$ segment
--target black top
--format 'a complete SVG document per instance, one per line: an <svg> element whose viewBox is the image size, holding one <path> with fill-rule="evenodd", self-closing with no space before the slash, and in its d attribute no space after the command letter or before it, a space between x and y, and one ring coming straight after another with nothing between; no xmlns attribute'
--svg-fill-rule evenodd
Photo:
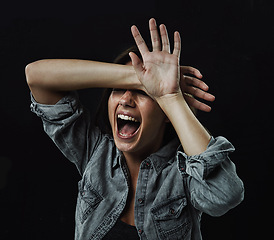
<svg viewBox="0 0 274 240"><path fill-rule="evenodd" d="M118 219L114 226L113 227L107 234L103 239L104 240L138 240L141 238L139 238L137 230L135 226L129 225L119 219Z"/></svg>

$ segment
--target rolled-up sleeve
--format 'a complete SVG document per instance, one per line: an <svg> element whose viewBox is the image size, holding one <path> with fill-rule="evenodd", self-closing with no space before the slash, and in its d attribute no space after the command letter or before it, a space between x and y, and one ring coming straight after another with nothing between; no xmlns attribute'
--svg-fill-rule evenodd
<svg viewBox="0 0 274 240"><path fill-rule="evenodd" d="M238 205L244 199L244 188L243 183L237 175L235 164L229 159L229 154L235 150L233 146L226 138L222 137L212 138L206 150L201 154L193 156L187 156L183 151L179 151L178 156L179 165L183 164L179 161L183 161L185 166L185 173L188 177L187 182L190 194L191 202L195 208L212 216L219 216Z"/></svg>
<svg viewBox="0 0 274 240"><path fill-rule="evenodd" d="M99 129L95 128L91 125L91 120L89 112L83 107L79 100L77 92L72 92L64 97L54 105L48 105L37 103L31 93L31 111L33 112L42 119L44 130L64 155L67 158L76 165L81 175L82 174L101 136Z"/></svg>

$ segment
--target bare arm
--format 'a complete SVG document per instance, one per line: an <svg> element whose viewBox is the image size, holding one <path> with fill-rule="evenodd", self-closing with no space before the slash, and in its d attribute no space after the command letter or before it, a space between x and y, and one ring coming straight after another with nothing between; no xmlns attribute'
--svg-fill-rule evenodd
<svg viewBox="0 0 274 240"><path fill-rule="evenodd" d="M166 96L157 100L158 103L172 123L175 129L186 154L189 155L197 155L205 151L210 140L210 135L198 120L190 109L185 100L182 94L178 94L174 95Z"/></svg>
<svg viewBox="0 0 274 240"><path fill-rule="evenodd" d="M105 88L111 87L122 88L134 88L138 89L141 85L136 76L134 69L130 66L115 64L83 60L57 59L53 59L49 60L42 60L31 63L26 67L26 72L27 82L35 99L40 103L47 104L54 104L64 96L66 92L80 89L100 87Z"/></svg>
<svg viewBox="0 0 274 240"><path fill-rule="evenodd" d="M132 26L132 33L138 47L143 57L144 63L142 63L135 53L130 53L133 65L138 76L145 88L147 93L158 103L173 125L180 140L186 154L189 155L196 155L205 151L210 140L210 136L206 130L194 115L187 104L180 87L180 71L179 60L181 48L180 36L178 32L175 32L174 37L174 50L172 54L170 52L170 47L166 29L164 25L160 25L160 29L161 41L159 36L155 20L151 19L149 23L153 48L152 52L149 51L136 26Z"/></svg>
<svg viewBox="0 0 274 240"><path fill-rule="evenodd" d="M87 88L99 87L106 88L114 88L137 89L144 90L144 86L140 82L132 66L83 60L61 59L50 59L48 60L42 60L31 63L26 66L26 72L27 82L35 98L39 103L48 104L54 104L57 102L69 91ZM180 67L181 71L180 82L181 88L184 93L192 94L194 97L198 97L208 101L213 101L215 97L207 92L208 87L204 82L200 80L202 76L198 70L192 67L184 66ZM185 95L184 96L188 104L197 109L208 112L212 109L207 105L194 98L192 98ZM185 76L184 74L192 74L194 77Z"/></svg>

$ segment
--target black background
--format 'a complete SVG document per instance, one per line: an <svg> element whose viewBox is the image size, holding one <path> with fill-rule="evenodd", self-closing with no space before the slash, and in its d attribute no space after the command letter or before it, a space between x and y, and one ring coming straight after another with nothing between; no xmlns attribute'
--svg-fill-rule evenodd
<svg viewBox="0 0 274 240"><path fill-rule="evenodd" d="M111 62L119 52L134 43L130 31L130 26L136 23L144 37L149 43L148 19L154 16L159 24L166 23L172 43L173 31L178 30L182 37L182 47L181 64L197 67L202 73L205 81L210 87L210 92L216 96L216 101L210 105L214 108L211 113L199 113L199 119L211 132L214 136L222 135L228 138L236 147L236 151L231 156L237 167L238 174L244 182L246 191L244 200L241 205L221 217L215 218L204 214L202 220L203 239L269 239L272 225L272 188L273 180L271 176L273 141L272 136L273 124L271 120L273 101L272 102L274 37L273 3L260 0L227 0L217 1L192 0L142 1L75 1L71 2L45 1L11 1L3 3L0 9L0 78L1 82L0 103L0 138L0 239L6 240L13 239L52 239L74 239L74 216L77 193L77 182L80 178L76 169L70 162L66 160L42 130L41 121L29 109L29 91L25 81L24 68L30 62L45 58L77 58ZM80 91L81 100L94 112L98 103L101 91L97 89Z"/></svg>

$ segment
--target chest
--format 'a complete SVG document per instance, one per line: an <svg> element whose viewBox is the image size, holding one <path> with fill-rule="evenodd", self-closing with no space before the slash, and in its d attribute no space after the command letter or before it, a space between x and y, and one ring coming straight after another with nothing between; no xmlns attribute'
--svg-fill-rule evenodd
<svg viewBox="0 0 274 240"><path fill-rule="evenodd" d="M116 224L118 217L124 222L130 225L135 225L139 233L143 231L152 236L156 236L156 231L161 231L163 235L163 239L167 239L165 234L174 228L184 226L184 229L189 229L188 222L187 200L183 183L183 179L175 165L171 165L163 170L160 174L156 174L155 170L148 164L141 166L136 184L131 182L126 174L119 168L108 172L98 173L98 168L90 172L86 172L79 186L79 194L77 206L76 221L80 220L80 226L84 227L88 225L91 232L96 233L95 229L109 229Z"/></svg>
<svg viewBox="0 0 274 240"><path fill-rule="evenodd" d="M130 188L129 189L129 193L127 198L125 207L120 217L121 220L126 223L130 225L135 226L135 219L134 212L135 204L136 188L136 184L131 184Z"/></svg>
<svg viewBox="0 0 274 240"><path fill-rule="evenodd" d="M186 196L184 187L183 180L179 173L174 166L165 170L160 174L156 175L154 170L149 163L144 163L140 168L139 174L134 178L129 174L128 184L129 190L125 207L120 217L122 221L130 225L135 225L136 221L138 221L139 216L150 214L152 213L153 206L160 206L163 202L168 201L168 203L170 199L184 198ZM174 211L169 209L168 213Z"/></svg>

